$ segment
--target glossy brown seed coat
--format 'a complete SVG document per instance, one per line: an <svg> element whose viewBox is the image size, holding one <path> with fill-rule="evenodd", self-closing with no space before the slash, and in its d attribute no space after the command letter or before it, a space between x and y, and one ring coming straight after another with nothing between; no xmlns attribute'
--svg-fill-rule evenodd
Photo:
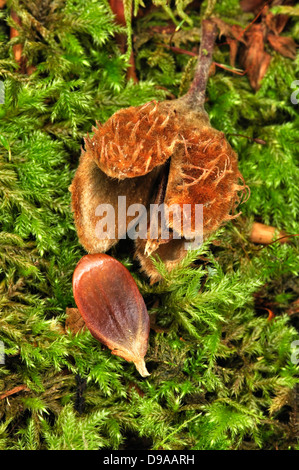
<svg viewBox="0 0 299 470"><path fill-rule="evenodd" d="M89 330L94 337L109 348L113 354L117 355L134 364L141 375L145 377L149 375L145 365L144 358L147 350L150 325L149 316L143 299L133 278L127 269L115 259L105 254L91 254L83 257L76 266L73 276L73 291L76 304Z"/></svg>

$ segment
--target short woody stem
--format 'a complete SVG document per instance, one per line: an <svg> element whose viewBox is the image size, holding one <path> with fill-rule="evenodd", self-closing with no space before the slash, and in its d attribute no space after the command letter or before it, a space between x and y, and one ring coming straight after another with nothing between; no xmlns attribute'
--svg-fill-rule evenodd
<svg viewBox="0 0 299 470"><path fill-rule="evenodd" d="M211 20L207 19L202 21L202 29L200 50L194 77L193 81L191 84L190 88L185 97L193 107L198 107L203 106L204 102L210 67L212 63L212 58L214 46L217 34L217 25Z"/></svg>

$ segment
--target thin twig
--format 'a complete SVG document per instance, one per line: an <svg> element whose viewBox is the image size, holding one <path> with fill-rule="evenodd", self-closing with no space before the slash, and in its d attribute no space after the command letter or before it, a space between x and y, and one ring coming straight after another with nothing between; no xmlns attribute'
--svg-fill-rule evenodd
<svg viewBox="0 0 299 470"><path fill-rule="evenodd" d="M211 20L202 20L202 35L199 56L195 72L194 78L189 90L186 95L186 99L191 102L197 107L203 106L205 99L205 95L207 83L209 77L209 73L210 67L212 63L212 58L214 46L217 34L217 27L215 23Z"/></svg>
<svg viewBox="0 0 299 470"><path fill-rule="evenodd" d="M169 45L165 44L157 44L161 47L164 47L169 49L176 53L187 55L194 57L198 57L198 54L194 52L179 48L179 47Z"/></svg>
<svg viewBox="0 0 299 470"><path fill-rule="evenodd" d="M259 12L253 20L247 25L236 39L238 41L240 40L243 35L244 37L245 32L254 24L262 13L265 8L269 3L269 0L263 5L263 6Z"/></svg>
<svg viewBox="0 0 299 470"><path fill-rule="evenodd" d="M257 138L253 138L242 134L234 133L228 133L227 136L233 136L242 137L254 142L255 142L262 145L267 145L267 142L262 139Z"/></svg>
<svg viewBox="0 0 299 470"><path fill-rule="evenodd" d="M216 62L212 62L218 67L231 72L241 76L244 76L247 72L247 70L243 71L241 71L241 70L226 66L227 65L220 64Z"/></svg>
<svg viewBox="0 0 299 470"><path fill-rule="evenodd" d="M28 391L29 391L28 387L25 385L19 385L21 386L17 386L12 389L8 391L3 393L4 394L0 395L0 400L1 400L19 392L23 390Z"/></svg>
<svg viewBox="0 0 299 470"><path fill-rule="evenodd" d="M299 234L287 234L285 235L280 237L269 243L265 244L261 247L255 249L254 251L259 251L269 247L269 246L282 240L291 238L292 237L298 237L299 235Z"/></svg>

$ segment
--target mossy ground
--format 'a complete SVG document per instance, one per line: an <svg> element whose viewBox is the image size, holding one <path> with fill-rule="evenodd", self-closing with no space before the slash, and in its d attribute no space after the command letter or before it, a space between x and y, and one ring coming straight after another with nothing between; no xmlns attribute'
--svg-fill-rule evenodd
<svg viewBox="0 0 299 470"><path fill-rule="evenodd" d="M120 52L114 35L121 31L105 1L82 1L35 2L12 0L0 13L0 74L5 86L5 103L0 105L0 224L0 339L4 345L5 359L0 369L0 448L26 450L79 449L297 449L298 367L292 355L292 344L298 340L298 315L290 314L293 303L298 299L298 239L294 235L287 244L275 243L264 248L249 241L250 226L254 219L295 235L299 233L298 220L298 107L290 99L299 63L271 50L272 62L258 92L253 91L246 77L218 68L209 81L206 107L213 126L224 132L239 157L240 169L251 190L251 197L242 208L242 216L226 225L199 250L193 253L158 285L151 286L140 274L129 243L121 243L109 253L126 265L135 278L156 326L151 332L147 361L150 377L142 380L132 365L111 354L86 331L75 334L65 330L66 307L75 307L71 284L73 269L85 252L78 242L70 209L69 187L76 169L83 139L96 120L103 122L120 108L178 96L187 87L192 75L193 58L160 45L169 41L169 37L159 35L159 27L177 23L179 30L174 36L176 46L188 50L198 47L201 3L187 6L188 22L179 1L172 7L170 20L166 2L133 20L132 27L138 84L126 79L128 57ZM10 7L23 19L19 37L27 63L35 67L33 74L20 73L12 53L13 40L9 42ZM253 20L253 15L241 11L238 0L216 5L216 14L226 21L236 22L244 27ZM284 33L298 40L299 32L295 16L291 16ZM215 61L229 64L228 47L220 46L215 49ZM231 134L240 134L265 140L265 146ZM267 308L273 311L275 318L269 322Z"/></svg>

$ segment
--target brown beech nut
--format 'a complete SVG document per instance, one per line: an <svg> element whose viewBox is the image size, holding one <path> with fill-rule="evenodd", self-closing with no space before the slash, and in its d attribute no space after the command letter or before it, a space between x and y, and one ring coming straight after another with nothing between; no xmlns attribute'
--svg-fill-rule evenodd
<svg viewBox="0 0 299 470"><path fill-rule="evenodd" d="M258 222L254 222L252 226L250 235L250 239L253 243L262 244L269 244L273 242L275 238L275 234L277 234L278 229L275 227L266 225ZM280 231L277 237L281 243L288 243L289 239L286 233L282 231Z"/></svg>
<svg viewBox="0 0 299 470"><path fill-rule="evenodd" d="M145 377L149 375L145 365L144 357L147 351L150 326L150 320L144 300L130 272L117 260L105 254L90 254L81 258L73 273L73 293L76 304L89 330L94 337L109 348L113 354L121 357L129 362L133 362L141 376Z"/></svg>

